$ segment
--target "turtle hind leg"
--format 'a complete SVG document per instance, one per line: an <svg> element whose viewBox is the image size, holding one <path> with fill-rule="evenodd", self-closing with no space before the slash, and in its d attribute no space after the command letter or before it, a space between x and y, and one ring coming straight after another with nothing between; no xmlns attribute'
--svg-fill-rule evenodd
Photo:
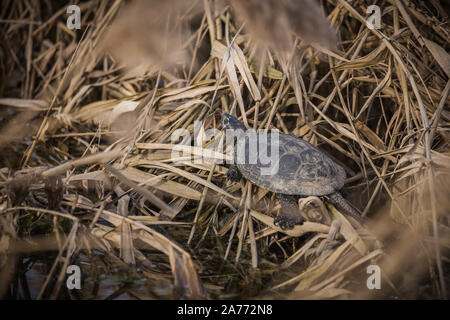
<svg viewBox="0 0 450 320"><path fill-rule="evenodd" d="M288 229L292 229L296 224L303 224L304 220L299 211L299 209L294 197L289 195L281 194L276 194L278 200L281 206L278 216L274 220L274 225L279 227L284 230Z"/></svg>
<svg viewBox="0 0 450 320"><path fill-rule="evenodd" d="M236 165L230 165L230 166L227 172L227 180L231 181L236 182L240 181L242 177L242 173L241 173Z"/></svg>
<svg viewBox="0 0 450 320"><path fill-rule="evenodd" d="M338 209L343 210L345 214L346 214L354 218L359 222L364 222L364 218L360 215L360 213L355 210L342 196L339 192L335 192L328 195L327 196L332 204Z"/></svg>

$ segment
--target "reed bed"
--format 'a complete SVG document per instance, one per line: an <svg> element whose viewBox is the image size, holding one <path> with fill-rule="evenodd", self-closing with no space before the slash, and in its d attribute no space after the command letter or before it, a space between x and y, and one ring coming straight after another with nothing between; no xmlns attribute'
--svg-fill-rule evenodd
<svg viewBox="0 0 450 320"><path fill-rule="evenodd" d="M218 1L146 1L100 0L79 1L81 30L67 28L67 6L60 1L3 1L0 11L0 116L1 180L0 220L0 296L11 299L159 299L163 298L218 299L243 298L298 299L447 298L448 276L450 185L449 105L450 75L448 4L437 1L388 0L375 2L381 9L381 29L368 29L366 9L375 1L349 0ZM324 199L313 197L298 200L301 211L309 221L291 230L281 230L273 224L273 218L280 206L273 194L246 181L237 183L226 181L227 166L220 162L221 151L204 160L200 157L206 148L220 139L222 113L234 113L248 128L274 129L306 140L323 150L347 170L347 198L369 221L362 225L341 213ZM68 265L80 265L82 272L82 290L67 290L66 283ZM367 289L368 265L378 265L382 273L381 290ZM188 157L178 148L180 128L188 131L192 139ZM213 137L204 136L207 129L218 129Z"/></svg>

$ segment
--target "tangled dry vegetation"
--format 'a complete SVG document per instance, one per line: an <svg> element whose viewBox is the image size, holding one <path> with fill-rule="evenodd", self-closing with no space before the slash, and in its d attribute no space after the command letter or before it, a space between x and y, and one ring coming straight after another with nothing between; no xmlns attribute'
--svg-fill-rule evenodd
<svg viewBox="0 0 450 320"><path fill-rule="evenodd" d="M381 30L366 27L366 8L375 1L320 0L332 28L323 16L317 0L222 1L216 0L192 1L81 1L81 30L70 30L66 24L66 6L59 1L2 1L0 24L1 185L0 218L0 296L8 298L151 298L447 298L450 190L449 105L450 71L448 5L435 1L390 0L377 2L381 9ZM309 221L286 232L273 225L273 215L280 208L273 194L244 181L236 183L226 182L226 165L171 156L176 142L172 134L182 127L194 134L194 121L201 121L204 129L221 128L220 119L224 112L236 114L248 127L276 129L304 139L324 150L346 169L348 200L369 219L363 226L338 212L324 199L312 197L298 201L302 212ZM65 286L67 265L81 265L84 284L81 291L68 291ZM383 289L371 291L366 288L366 267L372 263L381 266ZM199 134L193 156L211 143Z"/></svg>

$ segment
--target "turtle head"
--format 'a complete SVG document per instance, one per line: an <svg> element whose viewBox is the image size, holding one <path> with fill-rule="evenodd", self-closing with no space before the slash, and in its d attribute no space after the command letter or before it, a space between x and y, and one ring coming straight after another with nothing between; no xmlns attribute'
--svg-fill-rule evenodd
<svg viewBox="0 0 450 320"><path fill-rule="evenodd" d="M246 129L243 123L242 123L235 117L229 114L223 114L222 119L222 126L224 130L229 129L241 129L245 131Z"/></svg>

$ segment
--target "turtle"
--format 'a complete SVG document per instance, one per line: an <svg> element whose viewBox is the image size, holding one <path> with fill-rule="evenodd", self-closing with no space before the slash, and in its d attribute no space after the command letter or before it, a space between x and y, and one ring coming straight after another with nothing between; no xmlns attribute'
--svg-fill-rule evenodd
<svg viewBox="0 0 450 320"><path fill-rule="evenodd" d="M266 134L267 140L263 147L267 147L266 156L273 146L279 148L278 157L274 157L276 170L269 173L262 171L265 167L260 159L261 150L261 143L255 154L251 151L250 142L252 136L243 124L235 116L226 113L222 117L222 126L228 136L229 132L232 133L234 148L234 164L230 165L227 174L227 179L233 181L239 181L243 176L256 185L275 193L282 209L274 220L274 224L284 230L291 229L297 224L302 224L305 220L300 214L296 201L296 197L317 196L326 196L331 203L348 215L361 222L363 217L344 199L340 192L344 185L346 177L346 173L343 167L339 165L316 147L304 140L290 135L278 133L278 141L272 138L273 132ZM240 158L241 161L237 161L237 154L240 149L244 158ZM251 157L256 155L257 161L250 161ZM253 135L260 141L261 134Z"/></svg>

